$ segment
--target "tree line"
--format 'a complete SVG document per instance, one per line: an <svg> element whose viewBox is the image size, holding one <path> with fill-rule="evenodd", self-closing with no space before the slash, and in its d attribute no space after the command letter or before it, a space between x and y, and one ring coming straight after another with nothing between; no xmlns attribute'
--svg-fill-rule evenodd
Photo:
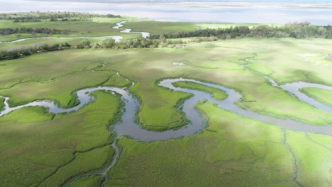
<svg viewBox="0 0 332 187"><path fill-rule="evenodd" d="M135 39L118 42L111 38L112 39L108 39L104 40L100 43L96 43L92 44L89 40L83 40L77 45L73 45L73 46L67 43L61 43L50 45L47 44L37 45L33 47L10 50L0 51L0 60L8 60L15 59L43 52L56 51L67 49L77 49L100 48L118 49L139 48L157 48L160 44L160 40L144 39Z"/></svg>
<svg viewBox="0 0 332 187"><path fill-rule="evenodd" d="M62 43L58 44L49 45L47 44L37 45L33 47L17 49L13 50L4 51L0 51L0 60L6 60L15 59L26 56L30 56L30 55L43 52L54 51L62 50L71 48L71 45L67 43Z"/></svg>
<svg viewBox="0 0 332 187"><path fill-rule="evenodd" d="M160 43L161 43L160 40L154 40L147 38L133 39L129 40L125 40L118 42L117 43L114 39L110 38L111 39L106 39L101 42L102 43L97 43L91 44L89 40L84 40L79 44L74 47L79 49L88 48L101 48L120 49L139 48L155 48L159 47Z"/></svg>
<svg viewBox="0 0 332 187"><path fill-rule="evenodd" d="M120 15L106 14L97 14L87 13L67 12L41 12L37 11L39 12L18 13L0 13L0 20L14 20L15 23L22 22L38 22L42 20L59 21L75 21L86 20L94 18L121 18L121 16Z"/></svg>
<svg viewBox="0 0 332 187"><path fill-rule="evenodd" d="M77 45L72 46L67 43L50 45L45 44L29 48L24 48L15 50L3 51L0 52L0 60L20 58L21 57L41 52L53 51L73 48L77 49L98 48L120 49L141 48L175 47L179 45L184 46L187 42L180 39L171 39L174 38L196 37L189 42L215 41L219 39L224 39L240 37L256 37L260 38L265 37L282 37L305 38L309 37L326 38L332 38L331 32L332 28L331 26L312 26L307 23L293 23L291 24L287 24L283 27L259 26L250 28L246 26L240 26L223 29L208 29L189 32L183 32L160 35L153 35L149 38L142 38L138 39L124 40L117 42L113 38L106 39L99 43L92 43L88 40L84 40ZM332 60L332 55L330 54L324 58L327 60Z"/></svg>
<svg viewBox="0 0 332 187"><path fill-rule="evenodd" d="M41 22L41 20L40 19L32 18L15 18L14 23L27 22Z"/></svg>
<svg viewBox="0 0 332 187"><path fill-rule="evenodd" d="M18 34L24 33L31 34L69 34L70 32L70 30L61 30L57 29L43 28L27 28L23 27L21 28L0 28L0 35Z"/></svg>
<svg viewBox="0 0 332 187"><path fill-rule="evenodd" d="M125 40L118 42L111 38L103 40L99 43L92 43L87 39L82 40L79 44L75 45L71 45L67 43L62 43L50 45L46 44L41 45L37 45L33 47L17 49L14 50L0 51L0 60L10 60L32 55L33 54L44 52L64 50L65 49L87 49L91 48L98 49L96 48L116 49L114 50L121 49L144 48L148 48L169 47L174 48L186 46L187 42L179 39L175 40L174 39L168 40L164 39L164 40L157 39L145 38ZM191 40L190 42L216 41L218 39L215 37L208 37L206 38L200 38Z"/></svg>
<svg viewBox="0 0 332 187"><path fill-rule="evenodd" d="M264 25L251 27L245 26L237 26L228 28L210 29L202 29L194 31L184 32L171 33L159 35L151 35L150 38L155 39L180 38L193 37L212 37L210 36L216 37L220 39L226 39L242 37L267 38L275 37L276 38L282 38L286 37L297 38L325 38L329 39L332 38L332 26L314 26L307 22L303 23L290 23L283 26L277 27Z"/></svg>

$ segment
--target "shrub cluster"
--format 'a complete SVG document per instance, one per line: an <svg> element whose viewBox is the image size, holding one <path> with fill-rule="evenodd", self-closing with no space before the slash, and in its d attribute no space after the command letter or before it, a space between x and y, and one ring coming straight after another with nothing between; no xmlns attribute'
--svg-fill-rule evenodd
<svg viewBox="0 0 332 187"><path fill-rule="evenodd" d="M332 38L332 26L314 26L309 23L305 22L303 23L290 23L280 27L269 26L265 25L257 26L251 28L247 26L237 26L228 28L210 29L204 29L188 32L182 32L172 33L160 35L152 35L151 37L152 39L175 38L198 37L217 37L220 39L225 39L241 37L267 38L272 38L270 37L279 38L289 37L296 38Z"/></svg>
<svg viewBox="0 0 332 187"><path fill-rule="evenodd" d="M0 60L5 60L16 59L25 56L30 56L30 55L42 52L52 51L56 51L71 48L71 47L72 46L67 43L62 43L64 44L57 44L51 45L45 44L41 45L37 45L34 47L17 49L13 50L5 51L0 51Z"/></svg>
<svg viewBox="0 0 332 187"><path fill-rule="evenodd" d="M30 55L43 52L63 50L66 49L74 48L78 49L97 48L123 49L134 48L156 48L160 45L160 40L142 39L136 39L128 40L120 42L117 42L113 39L107 39L103 41L102 40L101 44L97 43L91 44L92 43L88 40L84 40L79 44L75 46L71 46L71 45L67 43L50 45L46 44L41 45L37 45L33 47L28 48L24 48L12 50L4 51L0 51L0 60L6 60L15 59L26 56L30 56Z"/></svg>
<svg viewBox="0 0 332 187"><path fill-rule="evenodd" d="M326 60L331 61L332 61L332 54L328 54L325 58Z"/></svg>
<svg viewBox="0 0 332 187"><path fill-rule="evenodd" d="M139 48L156 48L159 46L160 42L160 40L145 39L145 38L140 39L124 40L120 42L116 42L114 39L110 38L103 41L99 44L100 43L91 44L90 41L86 40L83 40L80 44L75 47L80 49L85 48L103 48L120 49Z"/></svg>
<svg viewBox="0 0 332 187"><path fill-rule="evenodd" d="M70 32L70 30L60 30L56 29L42 28L28 28L22 27L24 28L4 28L0 29L0 35L18 34L24 33L31 34L69 34Z"/></svg>
<svg viewBox="0 0 332 187"><path fill-rule="evenodd" d="M41 22L41 20L40 19L32 18L15 18L14 23L25 22Z"/></svg>

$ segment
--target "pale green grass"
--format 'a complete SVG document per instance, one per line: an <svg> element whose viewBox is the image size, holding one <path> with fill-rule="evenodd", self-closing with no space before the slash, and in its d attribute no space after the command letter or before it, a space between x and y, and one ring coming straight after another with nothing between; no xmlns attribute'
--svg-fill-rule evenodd
<svg viewBox="0 0 332 187"><path fill-rule="evenodd" d="M125 23L123 28L132 28L134 32L135 31L144 31L149 32L152 34L163 34L172 33L183 32L194 31L198 29L205 29L207 28L214 29L223 28L221 29L228 28L238 26L247 26L250 28L261 25L280 26L280 24L270 24L248 23L203 23L181 22L174 22L154 21L135 21L131 22Z"/></svg>
<svg viewBox="0 0 332 187"><path fill-rule="evenodd" d="M332 141L332 137L329 136L327 137L320 135L311 134L307 137L305 133L288 131L287 136L287 143L291 146L295 156L297 160L298 170L298 181L301 185L306 186L332 186L332 181L331 177L332 163L331 165L332 157L331 159L332 154L331 149L329 149L324 145L329 145Z"/></svg>
<svg viewBox="0 0 332 187"><path fill-rule="evenodd" d="M127 81L124 77L114 74L113 74L109 80L107 82L103 83L103 86L109 86L124 87L130 86L133 83L129 81Z"/></svg>
<svg viewBox="0 0 332 187"><path fill-rule="evenodd" d="M145 128L151 130L158 130L158 131L167 129L178 128L187 124L187 121L185 121L185 117L179 112L177 110L177 104L179 100L189 97L190 95L186 93L180 92L172 92L169 90L158 88L152 82L151 85L138 83L134 86L129 89L135 93L139 93L139 97L141 104L139 115L140 124Z"/></svg>
<svg viewBox="0 0 332 187"><path fill-rule="evenodd" d="M331 101L332 95L332 91L319 88L302 88L300 91L312 98L313 98L318 101L322 103L327 105L332 106L332 99Z"/></svg>
<svg viewBox="0 0 332 187"><path fill-rule="evenodd" d="M50 81L54 78L63 76L77 72L86 70L90 70L102 64L104 60L97 57L89 58L89 50L86 50L85 55L78 56L74 55L73 51L81 52L85 51L73 50L68 50L70 51L55 52L44 54L36 55L26 58L13 61L4 61L0 62L1 65L4 65L0 69L0 80L1 88L5 88L11 86L15 83L30 81L46 82ZM83 58L89 59L85 63L81 63L82 59ZM50 56L46 58L46 56Z"/></svg>
<svg viewBox="0 0 332 187"><path fill-rule="evenodd" d="M147 20L142 18L129 17L113 18L98 18L96 17L91 19L92 22L103 23L108 23L113 24L123 21L142 21Z"/></svg>
<svg viewBox="0 0 332 187"><path fill-rule="evenodd" d="M243 104L239 102L235 102L234 104L240 108L244 110L248 110L247 109Z"/></svg>
<svg viewBox="0 0 332 187"><path fill-rule="evenodd" d="M197 90L209 93L217 100L223 100L227 98L227 94L222 90L216 88L212 88L207 86L196 83L190 82L176 82L172 84L176 87L180 87L184 88Z"/></svg>
<svg viewBox="0 0 332 187"><path fill-rule="evenodd" d="M137 32L141 32L143 31L148 32L152 34L159 34L174 33L179 32L192 31L196 30L195 25L195 23L185 22L171 22L153 21L140 21L136 22L129 22L125 23L123 28L129 28L134 29L131 31Z"/></svg>
<svg viewBox="0 0 332 187"><path fill-rule="evenodd" d="M316 64L317 65L328 66L332 66L332 61L326 60L325 57L329 54L325 54L322 53L318 54L304 54L298 55L303 58L303 59Z"/></svg>
<svg viewBox="0 0 332 187"><path fill-rule="evenodd" d="M272 78L280 84L284 84L288 82L304 81L309 82L321 83L323 84L332 85L332 81L331 80L332 74L329 73L332 67L327 67L323 65L319 65L308 60L308 55L312 55L325 56L332 50L331 46L332 42L331 40L317 39L306 39L298 40L294 41L293 39L265 39L261 40L257 40L257 44L261 45L250 45L258 51L264 51L264 53L258 53L257 58L249 60L256 66L248 66L257 71L262 71L256 68L262 66L267 70L261 72L266 74L268 71L268 74L272 73L270 77ZM278 63L278 66L274 65ZM307 58L303 57L307 56Z"/></svg>
<svg viewBox="0 0 332 187"><path fill-rule="evenodd" d="M78 90L85 87L92 87L100 85L110 79L116 72L102 71L88 71L84 72L79 72L56 78L52 81L48 82L28 82L19 84L15 86L10 89L0 90L1 95L10 97L9 102L11 106L15 106L25 104L34 100L41 100L46 99L55 100L59 102L61 106L67 108L72 107L72 103L75 103L76 97L75 99L73 91ZM108 85L112 85L111 81Z"/></svg>
<svg viewBox="0 0 332 187"><path fill-rule="evenodd" d="M119 99L109 93L98 91L93 93L97 97L94 102L75 113L58 115L52 120L53 114L45 113L43 109L39 107L34 107L24 108L13 112L4 117L0 118L0 148L2 151L0 155L1 163L0 178L1 182L1 186L18 186L25 185L27 186L36 185L47 178L55 172L54 178L49 178L50 181L57 182L66 178L80 173L84 171L92 170L101 167L101 162L105 162L105 159L111 159L111 153L101 155L105 150L101 152L91 152L85 157L83 153L75 156L81 157L76 161L70 162L75 158L74 152L86 152L94 148L101 147L111 143L110 133L107 129L109 122L118 110L119 104ZM88 158L89 162L83 160ZM94 157L90 155L96 153Z"/></svg>

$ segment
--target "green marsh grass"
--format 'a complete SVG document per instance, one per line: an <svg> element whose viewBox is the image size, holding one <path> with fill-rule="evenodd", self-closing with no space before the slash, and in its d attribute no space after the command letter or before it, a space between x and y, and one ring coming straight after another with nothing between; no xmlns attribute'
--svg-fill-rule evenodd
<svg viewBox="0 0 332 187"><path fill-rule="evenodd" d="M43 181L50 184L63 181L82 172L98 169L103 166L102 164L112 159L112 152L109 147L112 141L108 127L109 122L117 112L119 106L119 102L118 98L109 93L100 91L92 92L96 97L95 101L74 113L66 114L60 114L53 118L53 114L45 113L44 109L40 107L34 107L24 108L13 112L4 117L0 118L0 136L1 142L0 146L3 151L0 157L2 161L1 177L2 185L7 186L20 186L17 184L34 185L38 184ZM90 160L93 156L95 159Z"/></svg>
<svg viewBox="0 0 332 187"><path fill-rule="evenodd" d="M300 91L310 97L322 103L327 105L332 106L332 99L331 101L332 95L332 91L324 89L318 88L302 88Z"/></svg>
<svg viewBox="0 0 332 187"><path fill-rule="evenodd" d="M78 174L88 172L92 170L97 170L103 167L106 163L110 163L113 156L114 152L110 145L106 145L106 146L81 153L76 153L75 155L75 159L70 163L62 167L51 177L46 180L47 181L42 182L40 186L60 186L65 183L68 178L72 177ZM94 178L94 182L99 182L100 178Z"/></svg>
<svg viewBox="0 0 332 187"><path fill-rule="evenodd" d="M225 110L219 108L210 103L197 105L199 111L206 115L209 120L207 130L209 130L197 135L176 140L161 141L150 143L139 142L123 137L118 143L123 149L119 162L111 172L109 176L113 179L105 186L214 186L239 186L243 185L256 186L276 185L289 186L295 186L292 176L295 170L292 166L293 160L287 148L283 142L283 131L281 128L238 116Z"/></svg>
<svg viewBox="0 0 332 187"><path fill-rule="evenodd" d="M180 87L183 88L192 89L209 93L217 100L223 100L227 98L228 97L226 93L222 90L216 88L212 88L207 86L196 83L190 82L176 82L172 84L176 87Z"/></svg>
<svg viewBox="0 0 332 187"><path fill-rule="evenodd" d="M190 94L172 91L158 86L158 81L165 78L177 78L182 77L209 82L235 89L243 95L241 102L252 111L281 118L290 118L316 125L326 125L332 122L331 115L301 101L279 88L274 87L263 77L241 68L241 64L250 63L246 67L272 78L279 84L298 81L304 81L332 85L330 69L306 61L297 55L310 53L327 54L331 47L331 41L316 39L309 40L293 39L236 39L214 42L190 43L186 49L172 49L168 48L116 50L100 49L68 50L41 54L15 60L0 62L0 95L10 96L11 104L15 105L38 99L50 98L68 107L75 105L75 98L72 94L77 90L87 87L103 85L112 86L127 86L125 79L116 75L116 71L136 84L128 90L140 100L141 106L137 114L143 128L155 130L175 129L185 125L186 119L178 107ZM216 184L226 186L295 186L294 179L298 168L298 183L304 186L315 184L330 186L329 170L331 137L308 134L307 138L304 133L287 131L275 126L239 116L217 107L210 103L201 102L196 108L206 116L208 124L206 130L194 136L180 139L148 143L138 142L124 136L119 142L122 152L120 160L109 174L113 179L106 185L123 186L212 186ZM104 92L98 91L94 102L74 113L54 115L46 113L44 109L39 107L26 108L15 111L0 119L0 158L3 162L0 172L0 180L4 186L35 185L42 181L49 182L67 179L80 173L98 168L105 157L84 167L77 163L83 160L72 161L75 151L89 153L91 149L108 145L113 141L112 136L107 130L108 124L121 115L119 111L122 107L118 97ZM79 185L99 183L99 179L92 177L77 181ZM173 66L171 62L184 62L185 66ZM189 85L193 88L207 89L197 85ZM317 91L323 97L323 92ZM241 61L248 58L248 62Z"/></svg>
<svg viewBox="0 0 332 187"><path fill-rule="evenodd" d="M56 78L52 81L44 83L42 82L31 82L21 83L9 89L2 90L0 91L1 95L10 97L9 104L12 106L22 105L37 99L37 100L48 99L55 100L59 102L61 107L69 108L76 104L76 94L72 92L85 87L92 87L97 86L106 81L113 75L115 74L114 72L102 71L87 71L85 72L79 72Z"/></svg>
<svg viewBox="0 0 332 187"><path fill-rule="evenodd" d="M192 31L196 30L195 25L194 23L186 22L172 22L152 21L135 21L133 22L129 22L125 23L123 28L128 28L132 29L133 32L148 32L152 34L162 34L179 32L184 31Z"/></svg>
<svg viewBox="0 0 332 187"><path fill-rule="evenodd" d="M330 178L331 173L330 172L332 168L331 160L332 153L329 145L332 140L331 136L327 136L315 134L307 134L300 132L295 132L291 131L287 133L287 142L291 147L293 151L296 158L296 162L298 166L298 181L300 185L307 186L330 186L332 183L331 176Z"/></svg>
<svg viewBox="0 0 332 187"><path fill-rule="evenodd" d="M17 60L0 62L5 65L0 68L0 88L8 88L18 83L27 81L38 82L46 82L55 77L61 76L78 71L82 71L95 68L106 61L108 68L117 71L126 78L137 83L128 89L140 99L142 104L139 114L140 120L144 128L153 129L178 128L183 122L183 117L176 107L177 100L188 97L187 93L173 92L155 85L157 81L164 78L183 77L209 82L232 88L242 93L243 97L241 101L245 106L258 113L282 118L289 118L316 125L326 125L332 122L332 117L327 113L300 101L281 89L274 87L263 77L248 71L239 66L245 62L239 60L258 55L248 61L252 64L246 67L263 74L274 72L271 77L280 84L286 76L288 82L301 81L309 81L302 72L310 72L309 77L322 71L322 76L316 79L310 79L311 82L330 84L329 69L325 67L315 66L298 58L295 54L308 53L309 49L302 47L308 45L308 40L282 39L236 39L230 40L213 42L193 43L186 49L172 49L168 48L148 49L110 50L104 49L70 50L37 55ZM310 47L320 47L324 40L310 40ZM171 65L175 61L183 61L186 65L181 67ZM16 89L3 91L14 97L12 93ZM34 94L39 90L33 90L29 94ZM76 89L66 91L70 93ZM259 66L264 68L255 69ZM43 70L47 68L47 73ZM292 60L286 59L287 56Z"/></svg>
<svg viewBox="0 0 332 187"><path fill-rule="evenodd" d="M93 187L100 186L102 183L104 179L104 177L100 176L85 176L87 177L83 177L75 181L71 184L70 183L69 187Z"/></svg>
<svg viewBox="0 0 332 187"><path fill-rule="evenodd" d="M244 110L248 110L247 109L243 104L239 102L235 102L234 104L240 108Z"/></svg>
<svg viewBox="0 0 332 187"><path fill-rule="evenodd" d="M116 75L117 74L113 74L109 80L107 82L103 83L103 86L109 86L124 87L130 86L133 83L131 82L126 80L124 77Z"/></svg>
<svg viewBox="0 0 332 187"><path fill-rule="evenodd" d="M66 35L62 34L62 35L57 34L49 35L44 35L38 34L40 35L26 34L18 34L4 35L0 37L0 41L11 41L20 39L25 38L46 37L88 37L111 36L121 36L132 35L125 33L120 33L120 29L113 29L116 23L126 20L126 18L110 18L101 20L102 18L98 19L83 21L72 21L60 22L62 21L56 22L47 21L37 22L26 22L14 23L10 20L0 20L0 28L23 28L21 27L30 28L46 28L64 30L64 29L72 31ZM137 34L134 35L137 36Z"/></svg>

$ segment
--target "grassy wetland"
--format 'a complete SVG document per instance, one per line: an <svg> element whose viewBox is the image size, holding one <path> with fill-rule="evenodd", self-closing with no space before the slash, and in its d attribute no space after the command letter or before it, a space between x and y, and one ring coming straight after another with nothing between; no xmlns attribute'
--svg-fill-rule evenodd
<svg viewBox="0 0 332 187"><path fill-rule="evenodd" d="M195 109L205 121L205 127L193 135L175 139L143 141L116 132L115 127L124 125L121 120L130 102L114 92L98 90L90 93L94 98L76 112L54 114L39 105L20 108L0 117L0 176L1 186L152 186L321 186L332 186L331 171L332 135L289 130L275 124L248 117L232 112L204 99L195 104ZM137 100L136 111L130 115L140 128L157 132L176 131L189 126L187 117L194 114L184 112L183 106L194 95L181 91L175 91L158 85L163 79L184 78L218 85L235 90L243 96L235 104L240 109L275 118L291 120L319 128L328 128L332 122L331 113L304 101L281 87L287 83L304 82L332 86L331 62L325 58L332 50L332 40L307 37L303 38L281 37L225 37L190 37L176 39L159 38L153 41L157 45L147 47L143 44L127 48L109 47L103 46L105 38L88 38L90 43L82 48L71 48L29 55L16 59L5 59L0 61L0 96L7 97L9 107L15 107L36 101L49 100L64 108L72 108L79 104L77 91L87 88L108 87L122 89ZM35 22L22 22L17 18L0 20L0 28L37 28L68 29L75 32L67 34L65 40L60 38L27 40L15 43L0 43L0 51L33 46L42 43L55 44L62 40L74 46L82 42L77 36L125 36L123 40L143 37L139 34L120 33L122 29L131 29L135 32L148 32L155 35L195 31L197 26L228 28L226 24L159 22L125 17L80 15L80 20L76 16L50 21L47 14L42 18L34 17L28 20L42 19ZM206 92L220 102L231 96L224 90L193 82L183 81L173 83L173 87ZM301 92L321 103L331 106L331 91L325 89L305 87ZM0 40L8 41L33 36L10 34L0 36ZM127 21L120 30L111 28L121 21ZM0 97L0 110L5 109L4 98ZM247 24L251 29L257 24ZM96 43L102 47L90 47ZM47 34L53 37L62 36Z"/></svg>

